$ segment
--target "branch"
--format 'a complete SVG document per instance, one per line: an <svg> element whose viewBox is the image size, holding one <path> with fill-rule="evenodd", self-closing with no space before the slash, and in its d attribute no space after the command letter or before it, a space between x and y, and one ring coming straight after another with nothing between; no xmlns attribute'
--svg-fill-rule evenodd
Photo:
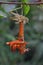
<svg viewBox="0 0 43 65"><path fill-rule="evenodd" d="M29 2L25 3L21 2L0 2L0 4L15 4L22 5L20 4L25 5L36 5L43 4L43 2Z"/></svg>

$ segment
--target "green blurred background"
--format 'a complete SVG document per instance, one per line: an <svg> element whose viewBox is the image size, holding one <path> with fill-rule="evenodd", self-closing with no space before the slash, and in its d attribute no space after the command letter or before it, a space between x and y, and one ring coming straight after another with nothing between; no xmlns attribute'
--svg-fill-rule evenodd
<svg viewBox="0 0 43 65"><path fill-rule="evenodd" d="M37 5L23 6L23 10L22 10L16 11L20 14L21 14L20 11L22 12L23 11L23 15L27 16L29 18L29 22L27 24L26 23L24 27L25 41L29 42L28 43L27 47L28 47L32 50L26 54L22 55L21 55L17 52L11 52L10 47L6 45L6 42L14 40L18 39L17 38L19 29L19 25L15 24L12 20L9 19L10 15L9 13L10 11L15 9L21 6L16 5L4 4L0 4L0 65L43 65L43 5ZM8 2L12 1L15 2L13 1L26 2L34 2L39 0L0 0L1 1ZM41 0L42 1L43 3L43 0Z"/></svg>

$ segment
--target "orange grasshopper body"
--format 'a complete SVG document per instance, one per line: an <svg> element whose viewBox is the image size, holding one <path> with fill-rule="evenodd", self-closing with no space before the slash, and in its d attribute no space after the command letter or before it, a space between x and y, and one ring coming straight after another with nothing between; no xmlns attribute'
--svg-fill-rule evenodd
<svg viewBox="0 0 43 65"><path fill-rule="evenodd" d="M16 51L17 48L19 51L19 53L23 54L27 51L29 51L28 47L26 50L26 46L27 42L24 41L24 26L23 21L25 20L22 16L17 14L18 16L19 17L15 16L18 18L19 22L19 33L18 40L13 41L9 42L7 42L7 45L9 45L12 51ZM13 14L14 14L14 13L13 12Z"/></svg>
<svg viewBox="0 0 43 65"><path fill-rule="evenodd" d="M21 40L17 40L15 41L7 42L7 43L10 47L12 51L16 51L17 48L19 52L19 53L24 54L26 50L27 51L29 49L26 49L26 42L24 42Z"/></svg>

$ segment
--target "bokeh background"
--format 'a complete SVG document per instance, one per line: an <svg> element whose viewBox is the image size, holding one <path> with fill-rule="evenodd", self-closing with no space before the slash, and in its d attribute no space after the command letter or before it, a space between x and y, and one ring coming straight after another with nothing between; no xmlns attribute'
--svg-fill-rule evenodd
<svg viewBox="0 0 43 65"><path fill-rule="evenodd" d="M43 5L29 5L29 7L27 6L25 7L24 5L24 15L28 17L29 18L29 22L27 24L26 23L24 27L25 41L29 42L28 43L27 47L31 49L32 50L28 52L23 55L21 55L17 52L11 52L10 47L6 45L6 42L11 41L17 39L19 29L19 25L15 24L15 22L13 22L13 21L9 19L10 15L9 12L12 10L17 9L15 8L20 6L16 5L4 4L0 4L0 65L43 65ZM13 1L14 3L14 1L27 2L34 2L38 1L38 0L0 0L0 1L9 2ZM21 14L20 11L15 11L18 12L20 14ZM40 1L43 2L43 0L39 0Z"/></svg>

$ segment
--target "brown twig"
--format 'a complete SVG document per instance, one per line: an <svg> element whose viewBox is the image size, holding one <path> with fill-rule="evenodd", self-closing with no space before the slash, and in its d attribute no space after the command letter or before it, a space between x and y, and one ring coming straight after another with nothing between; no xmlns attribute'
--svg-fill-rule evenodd
<svg viewBox="0 0 43 65"><path fill-rule="evenodd" d="M43 4L43 2L29 2L25 3L21 2L0 2L0 4L15 4L22 5L20 4L25 5L36 5Z"/></svg>

